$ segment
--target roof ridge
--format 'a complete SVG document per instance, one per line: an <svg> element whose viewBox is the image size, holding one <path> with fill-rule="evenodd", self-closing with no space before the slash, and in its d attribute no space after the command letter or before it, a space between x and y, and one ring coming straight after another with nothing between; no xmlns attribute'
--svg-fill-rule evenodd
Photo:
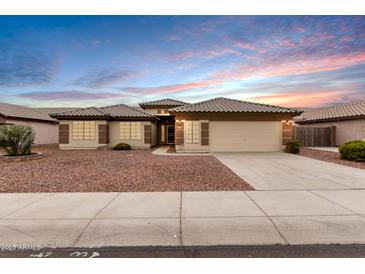
<svg viewBox="0 0 365 274"><path fill-rule="evenodd" d="M138 109L136 109L130 106L126 105L125 104L126 107L132 110L145 114L151 117L155 117L154 116L144 111L142 111Z"/></svg>
<svg viewBox="0 0 365 274"><path fill-rule="evenodd" d="M285 110L294 110L298 111L298 109L279 106L267 104L260 103L236 99L225 97L219 96L221 97L217 97L202 101L190 104L191 105L180 106L172 109L178 110L186 108L190 106L198 106L212 101L223 100L234 102L244 103L252 105L264 106L268 107L279 108Z"/></svg>
<svg viewBox="0 0 365 274"><path fill-rule="evenodd" d="M121 104L117 104L108 106L99 107L102 108L107 108L121 106L125 107L131 110L136 111L140 113L144 114L150 117L154 117L154 116L146 112L139 109L137 109L133 107L126 104L120 103ZM109 113L108 115L110 115Z"/></svg>

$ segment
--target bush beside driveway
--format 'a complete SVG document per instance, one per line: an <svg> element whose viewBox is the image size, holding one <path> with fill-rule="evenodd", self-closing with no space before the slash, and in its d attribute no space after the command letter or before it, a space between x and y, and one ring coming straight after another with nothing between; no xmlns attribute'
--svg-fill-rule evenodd
<svg viewBox="0 0 365 274"><path fill-rule="evenodd" d="M49 148L44 147L33 149L44 154L44 159L22 162L10 163L0 162L0 192L118 192L143 191L147 192L156 191L203 191L252 190L253 188L214 157L204 156L183 156L179 157L154 155L148 150L118 151L107 150L91 151L61 151L56 148Z"/></svg>

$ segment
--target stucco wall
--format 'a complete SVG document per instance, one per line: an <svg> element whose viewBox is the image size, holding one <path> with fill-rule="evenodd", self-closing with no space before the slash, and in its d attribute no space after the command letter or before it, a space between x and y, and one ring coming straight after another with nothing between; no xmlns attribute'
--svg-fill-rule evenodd
<svg viewBox="0 0 365 274"><path fill-rule="evenodd" d="M155 115L168 116L170 115L169 113L165 113L165 110L168 110L165 108L157 108L155 109L145 109L145 112L150 113L148 114ZM158 113L158 109L162 110L161 111L161 113Z"/></svg>
<svg viewBox="0 0 365 274"><path fill-rule="evenodd" d="M202 146L201 143L201 123L204 122L210 122L206 120L199 120L199 143L195 144L187 144L186 141L186 120L180 120L184 125L184 144L182 145L176 145L175 148L177 152L208 152L209 150L209 146ZM175 124L175 128L179 127L177 126L179 125Z"/></svg>
<svg viewBox="0 0 365 274"><path fill-rule="evenodd" d="M339 146L346 142L353 140L365 140L365 119L361 119L357 120L353 120L339 121L319 123L301 124L296 124L296 126L317 127L323 127L336 126L336 145Z"/></svg>
<svg viewBox="0 0 365 274"><path fill-rule="evenodd" d="M110 123L109 121L110 139L110 146L114 146L119 143L126 143L130 145L131 145L132 149L144 149L148 148L152 146L152 144L146 144L144 142L144 125L152 125L152 135L154 135L153 132L153 126L154 124L150 121L141 121L141 140L126 140L120 139L120 121L111 121ZM152 139L152 143L153 143L153 137ZM156 134L156 129L155 132Z"/></svg>
<svg viewBox="0 0 365 274"><path fill-rule="evenodd" d="M98 127L99 124L108 124L108 121L102 120L97 120L95 121L96 127L96 132L95 139L91 140L73 140L72 137L72 120L62 120L61 119L60 124L68 124L69 126L69 144L61 144L59 145L60 149L66 150L69 149L97 149L95 148L106 146L102 144L98 144L98 140L99 136Z"/></svg>
<svg viewBox="0 0 365 274"><path fill-rule="evenodd" d="M58 142L58 124L49 123L45 122L41 122L29 120L24 120L6 119L6 123L16 124L20 125L24 125L32 127L36 134L35 139L35 143L36 145L40 145L57 144Z"/></svg>

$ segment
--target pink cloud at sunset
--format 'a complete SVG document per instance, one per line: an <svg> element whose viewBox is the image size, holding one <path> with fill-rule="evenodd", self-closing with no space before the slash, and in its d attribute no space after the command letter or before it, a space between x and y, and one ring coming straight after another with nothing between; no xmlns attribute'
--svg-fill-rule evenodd
<svg viewBox="0 0 365 274"><path fill-rule="evenodd" d="M263 60L262 63L255 65L240 65L233 69L219 72L215 74L214 79L219 79L227 81L230 80L242 80L254 77L274 77L288 75L293 75L335 70L365 62L365 53L354 53L342 54L334 56L329 56L312 60L310 57L303 54L295 56L295 60L275 60L275 56L272 61L271 59Z"/></svg>
<svg viewBox="0 0 365 274"><path fill-rule="evenodd" d="M341 102L342 97L347 95L349 93L346 91L329 91L325 92L321 91L315 91L309 90L301 93L292 92L276 94L257 96L249 98L250 101L258 102L260 103L278 105L286 107L319 107L328 104L332 104L337 102Z"/></svg>

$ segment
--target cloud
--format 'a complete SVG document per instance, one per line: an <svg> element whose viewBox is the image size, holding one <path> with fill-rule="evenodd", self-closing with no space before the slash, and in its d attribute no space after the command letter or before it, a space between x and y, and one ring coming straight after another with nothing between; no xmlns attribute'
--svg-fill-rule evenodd
<svg viewBox="0 0 365 274"><path fill-rule="evenodd" d="M123 91L129 92L137 95L151 95L158 94L156 95L162 94L177 93L189 90L192 90L202 88L206 88L220 83L217 81L196 81L194 82L190 82L179 84L169 85L154 87L141 87L143 88L135 87L130 87L122 88Z"/></svg>
<svg viewBox="0 0 365 274"><path fill-rule="evenodd" d="M40 52L37 50L29 48L20 48L9 45L0 44L0 49L1 53L0 58L0 86L5 87L19 87L23 86L47 84L53 80L58 69L59 63L59 59L55 56Z"/></svg>
<svg viewBox="0 0 365 274"><path fill-rule="evenodd" d="M301 93L288 91L287 93L279 93L267 95L263 95L255 96L248 99L257 102L268 104L279 105L289 107L319 107L331 105L348 101L353 101L362 97L356 92L353 93L343 89L341 90L324 91L322 90L308 90L300 92Z"/></svg>
<svg viewBox="0 0 365 274"><path fill-rule="evenodd" d="M103 70L99 71L96 71L84 76L77 79L72 82L72 85L87 87L96 88L104 87L115 83L118 83L138 74L136 72L128 70Z"/></svg>
<svg viewBox="0 0 365 274"><path fill-rule="evenodd" d="M34 100L50 100L48 101L55 100L67 101L88 100L104 99L113 98L121 98L125 96L123 95L114 93L102 92L95 93L89 92L85 92L73 90L69 91L64 91L42 92L32 92L24 93L17 95L20 97L26 98Z"/></svg>
<svg viewBox="0 0 365 274"><path fill-rule="evenodd" d="M365 62L365 52L361 52L357 53L342 54L331 56L327 56L314 58L313 56L308 56L305 54L288 55L288 57L271 55L272 56L267 56L266 60L261 60L260 64L241 64L230 70L222 71L215 74L215 79L219 79L227 81L248 79L255 77L275 77L279 76L303 74L324 71L338 70L342 68L360 64Z"/></svg>
<svg viewBox="0 0 365 274"><path fill-rule="evenodd" d="M183 39L179 36L174 34L171 34L164 37L165 42L166 41L170 41L168 42L173 41L178 41Z"/></svg>

